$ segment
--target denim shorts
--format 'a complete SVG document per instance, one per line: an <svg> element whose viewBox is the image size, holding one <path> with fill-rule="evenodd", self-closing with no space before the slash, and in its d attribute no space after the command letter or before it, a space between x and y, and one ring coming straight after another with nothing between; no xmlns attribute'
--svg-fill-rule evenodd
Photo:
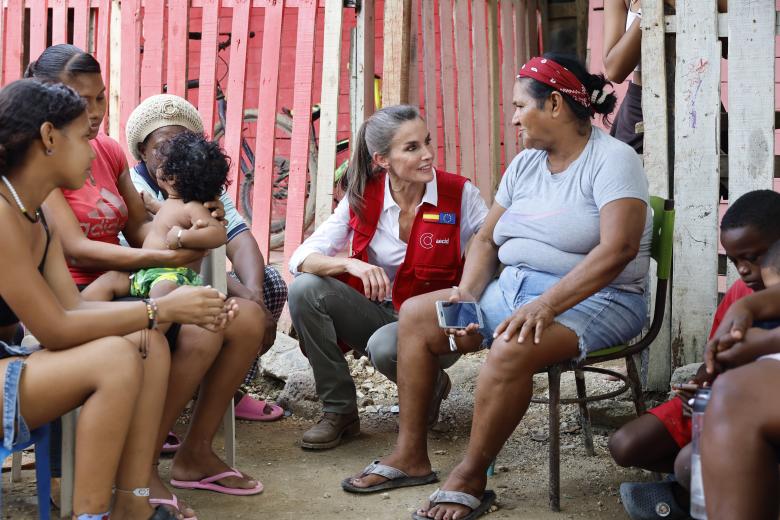
<svg viewBox="0 0 780 520"><path fill-rule="evenodd" d="M556 317L554 321L573 331L579 339L579 361L591 352L625 343L639 335L647 320L647 303L645 294L632 293L608 287L599 291ZM520 307L534 300L560 281L561 277L523 267L506 267L498 279L491 282L483 293L480 302L484 325L480 332L484 338L483 346L489 347L493 340L493 333L500 323Z"/></svg>
<svg viewBox="0 0 780 520"><path fill-rule="evenodd" d="M19 358L23 358L40 349L40 346L28 347L10 344L0 341L0 359L12 357L18 358L12 360L7 367L3 385L3 446L7 451L11 451L14 444L26 442L30 439L30 431L20 411L19 385L22 372L24 368L24 360Z"/></svg>

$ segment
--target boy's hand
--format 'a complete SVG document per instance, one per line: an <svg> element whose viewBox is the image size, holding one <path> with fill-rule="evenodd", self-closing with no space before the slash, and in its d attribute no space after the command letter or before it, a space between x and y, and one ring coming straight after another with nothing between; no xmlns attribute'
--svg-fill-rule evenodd
<svg viewBox="0 0 780 520"><path fill-rule="evenodd" d="M228 222L225 219L225 210L222 202L219 198L212 201L206 201L203 205L206 209L210 211L211 216L220 222L226 227L228 226Z"/></svg>
<svg viewBox="0 0 780 520"><path fill-rule="evenodd" d="M743 339L748 329L752 326L754 318L752 313L746 304L740 301L736 301L730 308L712 338L707 344L705 352L705 362L708 374L712 375L723 370L718 365L717 354L732 348L735 344Z"/></svg>
<svg viewBox="0 0 780 520"><path fill-rule="evenodd" d="M716 362L726 367L731 368L741 366L756 360L761 356L768 353L776 352L779 349L776 347L777 339L773 331L756 328L749 328L745 334L743 339L735 344L729 349L716 353Z"/></svg>

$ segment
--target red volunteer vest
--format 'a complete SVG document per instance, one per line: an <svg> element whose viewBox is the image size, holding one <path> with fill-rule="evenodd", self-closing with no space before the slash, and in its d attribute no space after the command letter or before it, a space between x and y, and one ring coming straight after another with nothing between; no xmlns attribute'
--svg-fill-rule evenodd
<svg viewBox="0 0 780 520"><path fill-rule="evenodd" d="M463 187L468 180L464 177L437 170L436 175L438 198L437 206L423 202L416 215L411 230L405 257L397 272L393 287L393 305L397 311L403 302L410 297L458 285L462 273L463 263L460 246L460 218ZM368 247L375 234L384 203L385 187L385 175L381 175L368 183L364 192L365 206L363 220L351 210L349 224L353 231L352 248L352 257L368 263ZM364 286L360 279L347 273L336 277L364 294Z"/></svg>

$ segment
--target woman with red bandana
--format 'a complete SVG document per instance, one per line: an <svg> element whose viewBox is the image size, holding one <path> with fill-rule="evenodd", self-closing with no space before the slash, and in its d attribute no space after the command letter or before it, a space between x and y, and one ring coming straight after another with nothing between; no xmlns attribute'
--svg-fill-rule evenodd
<svg viewBox="0 0 780 520"><path fill-rule="evenodd" d="M508 166L489 214L467 253L463 275L458 288L434 292L406 300L399 319L398 371L401 415L398 441L393 453L341 484L347 491L364 492L420 483L432 475L425 430L427 396L431 396L439 356L451 353L446 331L454 335L459 354L490 346L490 352L478 378L470 441L465 456L440 489L412 517L463 519L475 518L488 510L496 495L486 489L486 470L524 415L532 395L532 374L551 364L583 358L589 352L625 342L639 334L646 318L645 286L649 263L652 221L647 205L649 187L639 158L630 147L590 124L595 113L606 117L615 107L615 96L604 88L608 84L602 75L591 75L573 56L548 54L531 60L521 68L513 92L513 124L520 129L525 149ZM466 330L444 331L437 325L435 300L480 301L484 325L471 324ZM494 279L500 263L505 266L498 279Z"/></svg>

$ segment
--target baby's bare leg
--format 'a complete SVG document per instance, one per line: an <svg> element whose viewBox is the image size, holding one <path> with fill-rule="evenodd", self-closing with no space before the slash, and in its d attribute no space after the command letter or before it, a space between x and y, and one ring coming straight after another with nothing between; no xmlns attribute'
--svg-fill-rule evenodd
<svg viewBox="0 0 780 520"><path fill-rule="evenodd" d="M162 280L154 284L154 286L149 290L149 296L153 298L158 298L166 295L174 290L179 286L175 282L166 280Z"/></svg>
<svg viewBox="0 0 780 520"><path fill-rule="evenodd" d="M111 301L116 298L128 296L130 291L130 281L129 274L125 272L113 271L108 271L99 277L85 288L81 293L83 299L90 301Z"/></svg>

